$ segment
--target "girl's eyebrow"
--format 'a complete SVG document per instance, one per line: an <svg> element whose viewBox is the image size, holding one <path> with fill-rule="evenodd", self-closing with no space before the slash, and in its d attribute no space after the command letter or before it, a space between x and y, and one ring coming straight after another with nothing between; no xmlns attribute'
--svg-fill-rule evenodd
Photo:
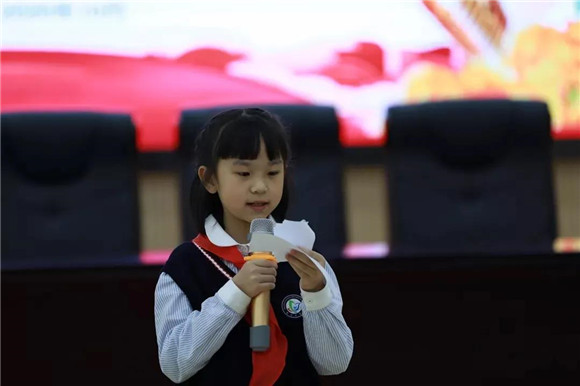
<svg viewBox="0 0 580 386"><path fill-rule="evenodd" d="M238 159L233 162L233 165L247 166L251 165L251 162L247 160ZM277 159L269 162L270 165L275 165L280 164L283 162L282 159Z"/></svg>

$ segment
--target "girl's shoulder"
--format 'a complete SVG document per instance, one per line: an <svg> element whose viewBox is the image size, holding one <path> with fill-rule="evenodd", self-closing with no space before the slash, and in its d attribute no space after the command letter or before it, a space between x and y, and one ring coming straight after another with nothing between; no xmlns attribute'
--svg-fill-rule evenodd
<svg viewBox="0 0 580 386"><path fill-rule="evenodd" d="M195 245L190 241L181 244L174 249L171 253L165 265L169 265L180 264L187 261L191 261L191 257L199 253L199 251Z"/></svg>
<svg viewBox="0 0 580 386"><path fill-rule="evenodd" d="M191 253L197 250L197 248L193 242L191 241L186 241L179 245L172 251L171 255L179 255Z"/></svg>

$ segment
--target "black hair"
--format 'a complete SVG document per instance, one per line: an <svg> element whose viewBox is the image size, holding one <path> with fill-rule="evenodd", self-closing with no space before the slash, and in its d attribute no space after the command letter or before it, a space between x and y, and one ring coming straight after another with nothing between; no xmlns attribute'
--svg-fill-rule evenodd
<svg viewBox="0 0 580 386"><path fill-rule="evenodd" d="M285 127L277 116L265 110L258 108L245 108L224 111L212 117L204 126L195 141L194 162L195 174L190 191L190 207L196 231L205 234L205 219L211 213L224 228L223 209L218 194L210 194L203 185L198 175L198 168L203 165L207 168L204 177L207 181L215 174L219 159L235 158L252 160L257 158L260 151L261 140L263 139L269 161L281 158L286 169L284 176L284 183L281 201L271 214L278 223L284 219L288 207L289 199L289 188L288 162L291 156L288 137Z"/></svg>

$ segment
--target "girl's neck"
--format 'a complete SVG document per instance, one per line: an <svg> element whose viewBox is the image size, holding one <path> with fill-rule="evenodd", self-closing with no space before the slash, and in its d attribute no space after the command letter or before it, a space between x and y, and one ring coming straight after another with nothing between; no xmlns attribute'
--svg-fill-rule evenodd
<svg viewBox="0 0 580 386"><path fill-rule="evenodd" d="M224 216L224 229L237 243L242 244L247 244L248 242L247 238L250 228L250 224L244 221L234 219L230 219Z"/></svg>

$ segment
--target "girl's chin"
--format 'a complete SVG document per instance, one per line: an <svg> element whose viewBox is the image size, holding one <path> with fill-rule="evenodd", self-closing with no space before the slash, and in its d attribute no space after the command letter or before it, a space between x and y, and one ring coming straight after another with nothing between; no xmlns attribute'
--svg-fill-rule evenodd
<svg viewBox="0 0 580 386"><path fill-rule="evenodd" d="M268 211L266 211L262 213L253 213L249 216L248 217L249 222L251 223L252 220L257 219L262 219L267 218L270 216L270 212Z"/></svg>
<svg viewBox="0 0 580 386"><path fill-rule="evenodd" d="M251 216L249 222L250 222L255 219L260 219L267 218L269 217L269 213L267 214L260 214L253 216Z"/></svg>

